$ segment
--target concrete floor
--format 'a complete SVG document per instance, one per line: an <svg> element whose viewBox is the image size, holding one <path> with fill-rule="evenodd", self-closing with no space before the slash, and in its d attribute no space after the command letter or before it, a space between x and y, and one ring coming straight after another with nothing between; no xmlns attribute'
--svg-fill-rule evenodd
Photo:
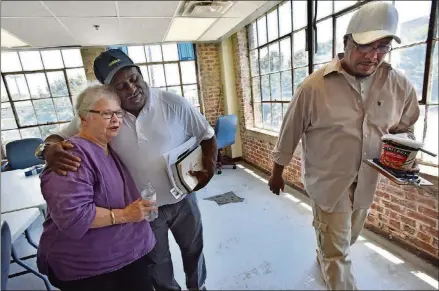
<svg viewBox="0 0 439 291"><path fill-rule="evenodd" d="M224 169L222 175L217 175L207 187L198 193L199 203L202 213L204 228L205 252L208 273L206 287L211 290L249 289L282 290L300 289L323 290L324 286L315 257L315 234L311 225L312 213L308 198L301 194L287 187L286 194L278 196L273 195L268 191L266 176L242 163L236 170ZM384 239L364 229L359 241L352 248L353 266L359 289L367 290L438 290L438 268L428 264ZM8 290L44 290L43 282L31 274L9 280ZM185 288L184 274L179 250L171 234L171 251L173 258L176 280ZM221 194L232 190L237 195L244 198L243 202L219 206L214 202L203 199L216 195ZM16 243L20 256L36 252L21 237ZM34 223L32 230L33 236L36 240L41 233L41 220ZM21 269L15 265L11 271L15 272ZM30 260L31 265L35 265L35 260Z"/></svg>

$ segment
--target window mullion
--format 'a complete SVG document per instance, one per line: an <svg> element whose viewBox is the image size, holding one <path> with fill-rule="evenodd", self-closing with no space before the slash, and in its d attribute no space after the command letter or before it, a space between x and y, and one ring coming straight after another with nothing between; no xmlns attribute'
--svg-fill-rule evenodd
<svg viewBox="0 0 439 291"><path fill-rule="evenodd" d="M437 9L437 1L433 0L431 3L431 7L429 23L426 45L426 55L424 72L424 76L422 92L422 96L421 103L423 104L427 104L429 100L426 100L430 94L431 87L430 86L430 80L432 77L433 53L433 37L435 33L436 17L437 17L436 13Z"/></svg>
<svg viewBox="0 0 439 291"><path fill-rule="evenodd" d="M198 64L197 49L195 45L196 44L192 44L193 49L194 53L194 61L196 77L196 81L198 96L198 101L200 109L200 112L204 113L205 108L204 107L204 100L201 95L201 90L199 77ZM181 85L182 90L182 94L184 94L183 86L183 82Z"/></svg>
<svg viewBox="0 0 439 291"><path fill-rule="evenodd" d="M5 77L3 73L2 72L2 77L5 88L6 91L8 96L9 102L11 106L14 116L17 127L17 130L20 126L18 120L18 115L15 106L14 101L13 101L9 90L8 85L5 81Z"/></svg>
<svg viewBox="0 0 439 291"><path fill-rule="evenodd" d="M69 97L73 108L73 98L72 94L73 95L71 91L69 82L66 71L66 68L63 68L63 73L65 80L67 89L69 96Z"/></svg>

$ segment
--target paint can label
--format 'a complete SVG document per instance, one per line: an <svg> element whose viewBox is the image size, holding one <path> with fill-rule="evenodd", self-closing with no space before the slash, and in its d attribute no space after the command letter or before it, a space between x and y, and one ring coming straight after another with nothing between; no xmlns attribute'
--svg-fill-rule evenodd
<svg viewBox="0 0 439 291"><path fill-rule="evenodd" d="M398 170L406 171L411 169L416 157L418 150L403 146L396 143L388 142L384 142L380 159L381 164L390 168Z"/></svg>

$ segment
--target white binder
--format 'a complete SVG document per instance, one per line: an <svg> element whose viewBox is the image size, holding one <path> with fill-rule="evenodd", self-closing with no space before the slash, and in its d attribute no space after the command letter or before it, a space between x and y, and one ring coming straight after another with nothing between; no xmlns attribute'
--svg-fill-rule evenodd
<svg viewBox="0 0 439 291"><path fill-rule="evenodd" d="M188 141L166 153L163 154L164 159L167 166L166 171L172 186L171 193L177 200L185 196L186 194L191 193L198 183L197 179L188 173L191 171L198 171L203 169L202 162L202 150L195 137L191 137Z"/></svg>

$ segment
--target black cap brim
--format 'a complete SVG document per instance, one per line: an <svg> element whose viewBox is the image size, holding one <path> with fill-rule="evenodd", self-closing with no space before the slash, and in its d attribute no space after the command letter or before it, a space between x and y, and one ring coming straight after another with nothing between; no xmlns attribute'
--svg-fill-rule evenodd
<svg viewBox="0 0 439 291"><path fill-rule="evenodd" d="M139 67L133 64L120 64L120 65L115 67L111 70L107 76L104 81L104 84L110 84L112 80L117 73L119 71L124 68L129 67L137 67L137 68Z"/></svg>

